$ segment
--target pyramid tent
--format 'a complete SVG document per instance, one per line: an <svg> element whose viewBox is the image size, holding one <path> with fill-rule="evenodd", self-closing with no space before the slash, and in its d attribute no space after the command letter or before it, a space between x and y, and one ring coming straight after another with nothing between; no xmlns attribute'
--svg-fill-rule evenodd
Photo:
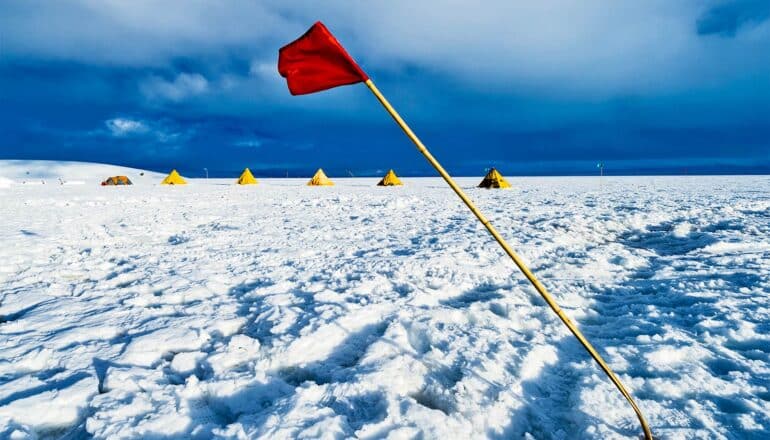
<svg viewBox="0 0 770 440"><path fill-rule="evenodd" d="M175 168L161 183L163 185L183 185L188 183L178 174Z"/></svg>
<svg viewBox="0 0 770 440"><path fill-rule="evenodd" d="M113 176L108 178L101 183L102 186L110 186L127 185L131 185L133 184L127 176Z"/></svg>
<svg viewBox="0 0 770 440"><path fill-rule="evenodd" d="M249 169L250 168L245 168L244 170L238 179L237 182L238 185L249 185L256 184L258 183Z"/></svg>
<svg viewBox="0 0 770 440"><path fill-rule="evenodd" d="M323 170L320 167L315 174L307 184L309 186L333 186L334 184L325 174Z"/></svg>
<svg viewBox="0 0 770 440"><path fill-rule="evenodd" d="M504 178L495 168L491 168L478 187L483 188L510 188L511 186Z"/></svg>
<svg viewBox="0 0 770 440"><path fill-rule="evenodd" d="M396 174L393 169L390 169L377 185L378 186L392 186L403 185L403 184Z"/></svg>

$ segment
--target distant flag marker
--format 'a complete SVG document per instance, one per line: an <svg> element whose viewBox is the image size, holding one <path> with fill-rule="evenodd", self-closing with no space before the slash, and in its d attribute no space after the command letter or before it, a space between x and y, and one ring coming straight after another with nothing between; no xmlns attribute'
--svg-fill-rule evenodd
<svg viewBox="0 0 770 440"><path fill-rule="evenodd" d="M599 365L632 407L642 426L646 440L652 440L652 434L642 413L625 387L599 354L562 310L550 294L515 252L432 155L366 74L322 23L317 21L304 35L279 50L278 71L286 79L289 90L293 95L308 94L340 86L364 82L382 105L422 154L485 227L552 309Z"/></svg>

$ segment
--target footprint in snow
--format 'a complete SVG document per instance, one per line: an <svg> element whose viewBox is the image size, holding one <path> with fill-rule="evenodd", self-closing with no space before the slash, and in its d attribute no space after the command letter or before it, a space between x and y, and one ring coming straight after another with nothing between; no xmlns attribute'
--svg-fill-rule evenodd
<svg viewBox="0 0 770 440"><path fill-rule="evenodd" d="M168 243L171 245L177 245L185 243L191 240L190 239L190 238L186 236L180 234L176 234L171 236L168 238Z"/></svg>

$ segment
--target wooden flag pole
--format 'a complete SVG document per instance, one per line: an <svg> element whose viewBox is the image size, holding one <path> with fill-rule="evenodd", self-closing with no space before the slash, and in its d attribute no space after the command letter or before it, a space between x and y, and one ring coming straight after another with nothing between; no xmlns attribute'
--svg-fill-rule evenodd
<svg viewBox="0 0 770 440"><path fill-rule="evenodd" d="M566 314L562 310L553 298L517 254L507 243L490 222L477 208L436 159L432 155L370 79L364 82L379 101L427 160L438 172L446 182L485 227L497 242L509 256L546 302L583 346L621 393L632 407L642 426L646 440L653 440L651 431L643 415L630 394L603 359Z"/></svg>

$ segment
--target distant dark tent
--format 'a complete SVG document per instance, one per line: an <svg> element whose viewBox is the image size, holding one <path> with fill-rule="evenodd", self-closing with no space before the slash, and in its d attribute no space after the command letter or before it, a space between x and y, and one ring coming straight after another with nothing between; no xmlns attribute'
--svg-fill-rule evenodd
<svg viewBox="0 0 770 440"><path fill-rule="evenodd" d="M102 186L108 186L129 185L133 184L127 176L113 176L108 178L101 183Z"/></svg>
<svg viewBox="0 0 770 440"><path fill-rule="evenodd" d="M491 168L480 184L478 186L481 188L510 188L511 186L495 168Z"/></svg>

